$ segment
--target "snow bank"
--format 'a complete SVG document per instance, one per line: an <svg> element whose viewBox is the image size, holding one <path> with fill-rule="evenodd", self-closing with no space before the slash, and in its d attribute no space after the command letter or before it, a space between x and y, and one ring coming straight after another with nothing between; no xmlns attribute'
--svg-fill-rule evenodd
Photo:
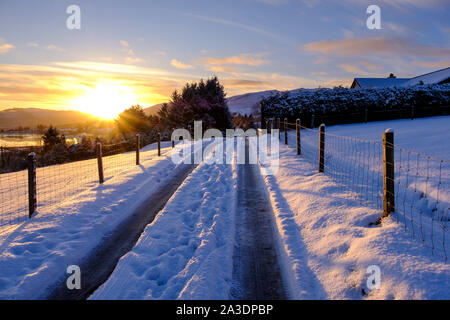
<svg viewBox="0 0 450 320"><path fill-rule="evenodd" d="M191 174L177 191L151 224L147 226L135 247L121 259L111 277L89 299L228 299L232 276L232 256L234 241L234 218L236 202L236 189L237 174L235 165L221 164L207 164L203 161Z"/></svg>

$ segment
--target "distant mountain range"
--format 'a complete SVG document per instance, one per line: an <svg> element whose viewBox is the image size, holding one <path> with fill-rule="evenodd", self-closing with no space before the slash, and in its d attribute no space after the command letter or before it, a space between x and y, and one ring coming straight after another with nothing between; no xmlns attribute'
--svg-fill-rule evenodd
<svg viewBox="0 0 450 320"><path fill-rule="evenodd" d="M260 101L265 98L269 96L279 92L280 91L274 90L267 90L269 91L264 91L248 93L240 95L233 96L226 99L229 110L232 114L250 115L251 114L255 115L259 115L260 111ZM155 115L159 110L163 103L154 105L144 109L147 115Z"/></svg>
<svg viewBox="0 0 450 320"><path fill-rule="evenodd" d="M18 126L35 128L38 124L60 126L67 126L74 125L78 123L84 123L88 121L94 121L99 119L92 115L78 111L66 110L61 110L63 111L56 110L33 108L13 108L0 111L0 129L7 129L20 127Z"/></svg>

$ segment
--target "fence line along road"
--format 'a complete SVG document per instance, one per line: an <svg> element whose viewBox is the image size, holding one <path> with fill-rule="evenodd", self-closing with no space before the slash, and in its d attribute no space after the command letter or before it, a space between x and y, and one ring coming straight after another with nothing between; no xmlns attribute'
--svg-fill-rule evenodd
<svg viewBox="0 0 450 320"><path fill-rule="evenodd" d="M161 143L159 141L157 150L151 150L143 151L138 148L133 152L116 153L121 148L122 144L102 146L99 142L96 146L97 158L60 164L37 168L35 155L30 154L28 158L28 169L15 172L0 174L0 227L17 224L23 222L42 206L49 207L56 206L80 193L121 174L124 171L136 165L140 164L140 160L144 160L161 156ZM169 147L166 147L165 153L170 151ZM139 135L136 140L139 144Z"/></svg>
<svg viewBox="0 0 450 320"><path fill-rule="evenodd" d="M301 126L299 120L294 123L287 123L287 128L292 134L295 129L295 137L291 141L295 141L297 153L314 165L318 171L322 171L339 182L341 188L352 191L353 195L362 203L380 210L380 218L391 215L407 230L435 253L448 261L449 247L449 232L448 227L450 204L450 161L441 159L417 152L395 145L394 140L394 132L390 131L385 132L379 140L367 140L327 133L324 125L318 130ZM323 143L321 148L321 130L323 130Z"/></svg>

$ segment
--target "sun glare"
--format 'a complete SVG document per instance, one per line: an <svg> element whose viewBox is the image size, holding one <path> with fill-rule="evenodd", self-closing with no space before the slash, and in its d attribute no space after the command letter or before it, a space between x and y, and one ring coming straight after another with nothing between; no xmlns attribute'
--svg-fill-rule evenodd
<svg viewBox="0 0 450 320"><path fill-rule="evenodd" d="M106 119L112 119L118 116L119 113L136 103L136 95L130 87L113 84L100 84L87 90L85 94L74 100L71 105L75 109L100 117Z"/></svg>

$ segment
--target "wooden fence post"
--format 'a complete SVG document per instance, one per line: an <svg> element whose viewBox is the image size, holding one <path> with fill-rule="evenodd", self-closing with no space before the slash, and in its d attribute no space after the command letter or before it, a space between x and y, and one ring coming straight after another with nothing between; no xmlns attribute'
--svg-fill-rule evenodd
<svg viewBox="0 0 450 320"><path fill-rule="evenodd" d="M270 127L271 125L270 120L266 120L266 124L267 134L271 134L271 127Z"/></svg>
<svg viewBox="0 0 450 320"><path fill-rule="evenodd" d="M277 123L278 135L278 139L280 139L280 138L281 132L280 134L281 125L280 118L277 118Z"/></svg>
<svg viewBox="0 0 450 320"><path fill-rule="evenodd" d="M0 167L3 167L4 163L4 157L3 159L4 155L3 148L1 145L0 150L0 160L1 164Z"/></svg>
<svg viewBox="0 0 450 320"><path fill-rule="evenodd" d="M297 119L296 122L296 135L297 151L297 155L301 155L301 139L300 134L301 124L300 119Z"/></svg>
<svg viewBox="0 0 450 320"><path fill-rule="evenodd" d="M367 106L364 110L364 122L367 123L368 121L368 111Z"/></svg>
<svg viewBox="0 0 450 320"><path fill-rule="evenodd" d="M139 165L140 163L140 134L136 134L136 165Z"/></svg>
<svg viewBox="0 0 450 320"><path fill-rule="evenodd" d="M104 183L103 165L102 158L102 145L99 141L96 146L97 148L97 158L98 166L99 182L100 184Z"/></svg>
<svg viewBox="0 0 450 320"><path fill-rule="evenodd" d="M394 188L395 184L394 168L394 133L391 129L387 129L383 134L383 209L384 207L382 219L390 214L390 213L395 211L395 192Z"/></svg>
<svg viewBox="0 0 450 320"><path fill-rule="evenodd" d="M326 125L322 124L319 127L319 172L324 172L324 162L325 136L325 126Z"/></svg>
<svg viewBox="0 0 450 320"><path fill-rule="evenodd" d="M158 133L158 156L161 156L161 135L162 134Z"/></svg>
<svg viewBox="0 0 450 320"><path fill-rule="evenodd" d="M36 210L37 201L36 190L36 157L34 152L33 152L28 155L28 184L29 206L29 217L30 219Z"/></svg>
<svg viewBox="0 0 450 320"><path fill-rule="evenodd" d="M286 146L288 143L288 121L286 117L284 120L284 131L285 137L284 135L285 141Z"/></svg>
<svg viewBox="0 0 450 320"><path fill-rule="evenodd" d="M175 146L175 142L176 141L172 140L172 148L176 147Z"/></svg>

